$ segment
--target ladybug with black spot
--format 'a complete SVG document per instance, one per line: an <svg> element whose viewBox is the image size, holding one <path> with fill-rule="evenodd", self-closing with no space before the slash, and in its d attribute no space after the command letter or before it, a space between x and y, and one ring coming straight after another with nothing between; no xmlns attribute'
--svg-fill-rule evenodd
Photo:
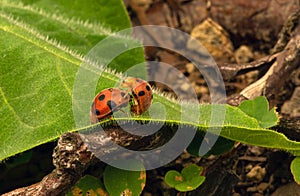
<svg viewBox="0 0 300 196"><path fill-rule="evenodd" d="M148 110L152 103L153 98L153 94L152 89L149 83L139 78L131 77L127 77L121 82L120 86L121 88L125 88L130 93L132 98L130 103L131 107L131 112L135 113L135 114L139 115L143 113Z"/></svg>
<svg viewBox="0 0 300 196"><path fill-rule="evenodd" d="M122 108L127 106L130 100L130 97L127 91L117 88L108 88L103 90L98 94L96 95L93 102L91 106L90 117L91 123L93 124L98 122L102 119L109 118L111 118L112 114Z"/></svg>

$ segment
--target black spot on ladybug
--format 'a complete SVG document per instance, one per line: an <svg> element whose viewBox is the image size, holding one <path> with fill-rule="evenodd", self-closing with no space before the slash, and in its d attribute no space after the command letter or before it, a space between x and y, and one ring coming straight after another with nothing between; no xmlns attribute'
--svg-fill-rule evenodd
<svg viewBox="0 0 300 196"><path fill-rule="evenodd" d="M99 101L103 101L105 99L105 95L103 94L99 96L98 99Z"/></svg>
<svg viewBox="0 0 300 196"><path fill-rule="evenodd" d="M151 89L149 85L147 85L146 88L149 92Z"/></svg>
<svg viewBox="0 0 300 196"><path fill-rule="evenodd" d="M96 108L95 113L96 115L100 115L100 111L97 109Z"/></svg>
<svg viewBox="0 0 300 196"><path fill-rule="evenodd" d="M107 100L107 104L110 109L111 110L115 109L117 105L114 101L109 100L108 102Z"/></svg>
<svg viewBox="0 0 300 196"><path fill-rule="evenodd" d="M132 97L130 98L137 97L137 95L133 89L131 92L133 94L129 96Z"/></svg>
<svg viewBox="0 0 300 196"><path fill-rule="evenodd" d="M144 96L145 95L145 91L140 91L138 94L138 96Z"/></svg>

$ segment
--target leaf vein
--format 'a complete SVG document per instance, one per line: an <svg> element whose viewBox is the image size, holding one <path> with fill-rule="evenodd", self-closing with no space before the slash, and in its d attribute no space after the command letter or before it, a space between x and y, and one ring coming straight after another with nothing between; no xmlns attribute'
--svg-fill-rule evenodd
<svg viewBox="0 0 300 196"><path fill-rule="evenodd" d="M33 129L35 128L31 126L24 122L21 118L17 113L13 107L11 106L4 93L1 87L0 88L0 94L3 99L4 102L12 113L18 120L19 122L20 120L20 123L29 128Z"/></svg>
<svg viewBox="0 0 300 196"><path fill-rule="evenodd" d="M53 47L62 51L68 54L73 57L77 60L82 61L83 57L75 52L62 45L58 42L55 40L51 39L47 36L43 35L33 28L15 19L11 16L1 12L0 15L3 18L7 20L11 23L15 25L29 33L33 35L32 37L37 38L47 43ZM54 55L71 63L71 64L79 66L79 62L72 61L72 60L60 55L49 48L38 43L38 42L33 40L28 36L23 35L17 32L12 30L11 28L7 27L0 26L1 29L5 32L7 32L24 40L31 43L40 48Z"/></svg>

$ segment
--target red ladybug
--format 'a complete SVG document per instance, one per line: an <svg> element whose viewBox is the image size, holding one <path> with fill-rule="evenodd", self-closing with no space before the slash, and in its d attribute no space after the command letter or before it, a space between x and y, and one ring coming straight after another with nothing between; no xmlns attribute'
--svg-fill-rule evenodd
<svg viewBox="0 0 300 196"><path fill-rule="evenodd" d="M129 100L130 102L130 97L127 91L122 90L118 88L108 88L106 89L105 89L95 96L94 100L91 106L90 117L91 123L93 124L98 122L102 119L111 117L113 113L119 110L123 107L127 107Z"/></svg>
<svg viewBox="0 0 300 196"><path fill-rule="evenodd" d="M120 87L123 88L127 89L133 99L130 103L131 105L131 111L136 114L139 115L143 113L148 110L148 109L151 105L153 98L153 94L152 89L149 83L141 79L132 77L127 77L121 82Z"/></svg>

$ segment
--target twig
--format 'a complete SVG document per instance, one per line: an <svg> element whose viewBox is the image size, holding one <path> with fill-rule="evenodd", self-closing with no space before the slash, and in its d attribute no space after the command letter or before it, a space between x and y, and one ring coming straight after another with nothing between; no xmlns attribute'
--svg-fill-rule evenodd
<svg viewBox="0 0 300 196"><path fill-rule="evenodd" d="M264 95L268 98L279 93L279 92L284 84L290 77L291 73L299 67L300 63L300 54L299 56L300 48L300 35L298 32L300 29L299 25L298 30L288 43L284 50L276 57L276 60L266 74L260 79L254 83L245 88L240 94L249 99L252 99L260 95Z"/></svg>
<svg viewBox="0 0 300 196"><path fill-rule="evenodd" d="M298 10L289 16L282 29L278 36L279 38L277 41L276 45L273 48L271 52L271 53L275 53L283 50L284 48L287 44L291 37L294 30L299 23L300 13L300 9L298 9Z"/></svg>
<svg viewBox="0 0 300 196"><path fill-rule="evenodd" d="M293 70L299 67L300 63L300 32L299 19L300 15L299 11L291 16L281 32L281 35L273 51L278 53L263 58L257 61L237 67L238 66L219 65L220 69L223 74L225 73L225 78L229 79L239 74L244 71L247 71L268 65L270 67L267 73L260 79L243 90L238 96L232 97L228 100L228 104L237 105L243 100L251 99L257 96L262 95L269 97L277 93L289 77ZM83 137L75 133L65 133L60 138L53 154L53 163L55 168L51 173L47 175L39 182L30 186L16 189L3 195L5 196L24 195L45 195L49 196L54 195L63 195L82 177L83 173L92 162L96 160L93 154L88 150L87 145L82 139ZM159 146L173 136L168 130L168 135L164 135L165 131L159 132L149 137L145 137L133 136L123 132L118 128L114 128L104 137L100 135L96 137L87 134L86 137L94 138L95 142L99 142L99 140L103 140L103 144L99 146L103 151L108 150L113 151L110 147L106 145L105 140L109 139L117 143L132 149L147 150ZM284 47L283 51L279 52L277 51Z"/></svg>
<svg viewBox="0 0 300 196"><path fill-rule="evenodd" d="M14 196L18 195L31 196L51 196L62 195L66 193L82 176L82 174L91 162L93 158L92 153L87 150L87 146L83 142L78 134L72 133L66 133L61 136L55 149L53 155L53 162L55 169L51 173L47 175L39 182L30 186L16 189L3 195L4 196Z"/></svg>
<svg viewBox="0 0 300 196"><path fill-rule="evenodd" d="M281 46L285 45L284 50L276 53L270 56L264 61L260 60L261 64L260 63L254 64L250 62L249 67L258 67L271 62L272 64L268 71L266 72L264 76L252 84L248 86L239 93L239 95L235 95L229 98L227 102L232 105L239 105L242 100L248 99L252 99L258 96L263 95L269 98L277 94L278 94L285 82L289 79L292 72L297 69L300 65L300 27L299 23L300 19L300 14L298 10L296 13L292 14L287 22L284 26L282 31L280 40L277 43L273 50L273 51L277 51ZM231 77L237 74L243 67L239 70L230 70L230 67L222 70ZM284 39L290 38L286 45ZM293 30L293 32L289 31ZM226 69L228 70L226 73Z"/></svg>
<svg viewBox="0 0 300 196"><path fill-rule="evenodd" d="M82 177L83 173L92 163L96 163L100 160L95 157L101 158L106 156L107 152L113 156L129 156L118 152L115 147L111 145L111 141L121 146L134 150L147 150L156 148L169 140L176 131L172 132L172 128L168 128L168 131L164 128L152 135L146 136L133 135L123 130L123 128L132 132L142 131L136 126L132 126L132 123L122 123L122 128L112 124L106 126L105 132L101 126L96 126L84 133L79 134L77 133L66 133L61 136L55 149L53 155L53 163L55 168L51 173L47 175L39 182L30 186L16 189L3 195L6 196L13 196L20 195L29 196L36 195L41 196L62 195L72 188L77 181ZM88 149L92 149L95 154L88 150Z"/></svg>

